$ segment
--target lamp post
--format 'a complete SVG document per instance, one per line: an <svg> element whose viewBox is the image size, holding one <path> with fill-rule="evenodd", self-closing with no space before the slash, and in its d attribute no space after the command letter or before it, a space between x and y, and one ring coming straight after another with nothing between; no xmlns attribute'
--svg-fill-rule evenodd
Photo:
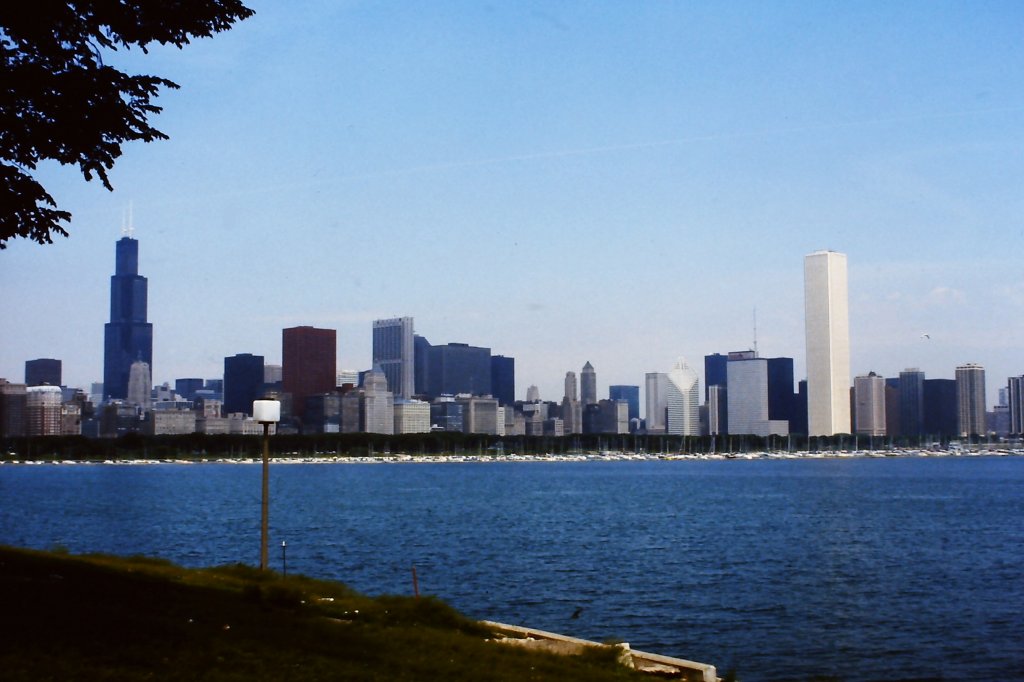
<svg viewBox="0 0 1024 682"><path fill-rule="evenodd" d="M280 422L280 402L275 400L255 400L253 404L253 413L255 421L259 422L263 427L262 468L261 521L260 570L266 570L268 561L268 514L269 492L269 429L271 424Z"/></svg>

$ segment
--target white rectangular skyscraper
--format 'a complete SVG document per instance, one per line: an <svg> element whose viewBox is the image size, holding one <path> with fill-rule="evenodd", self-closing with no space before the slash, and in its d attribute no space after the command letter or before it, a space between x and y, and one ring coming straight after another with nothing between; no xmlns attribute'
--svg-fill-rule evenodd
<svg viewBox="0 0 1024 682"><path fill-rule="evenodd" d="M850 356L847 269L846 254L830 251L819 251L806 256L804 265L806 354L808 397L808 436L826 436L851 432L850 405Z"/></svg>

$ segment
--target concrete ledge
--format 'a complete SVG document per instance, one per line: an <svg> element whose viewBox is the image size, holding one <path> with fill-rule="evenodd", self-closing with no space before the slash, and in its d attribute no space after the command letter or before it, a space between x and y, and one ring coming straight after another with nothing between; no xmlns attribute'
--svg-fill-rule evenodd
<svg viewBox="0 0 1024 682"><path fill-rule="evenodd" d="M661 655L632 650L628 644L610 645L540 630L490 621L481 621L482 625L509 639L501 640L505 645L522 646L567 655L580 654L585 647L615 646L623 650L620 659L622 663L639 671L646 672L670 679L685 680L689 682L718 682L717 674L715 666Z"/></svg>

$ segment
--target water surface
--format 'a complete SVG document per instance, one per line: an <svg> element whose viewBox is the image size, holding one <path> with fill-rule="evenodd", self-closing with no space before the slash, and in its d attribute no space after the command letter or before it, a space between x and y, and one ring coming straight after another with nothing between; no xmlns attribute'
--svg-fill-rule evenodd
<svg viewBox="0 0 1024 682"><path fill-rule="evenodd" d="M412 593L411 565L416 566L421 591L437 594L471 616L527 625L598 640L624 640L635 648L712 663L747 680L807 679L815 675L835 675L847 680L958 677L1024 680L1024 457L643 462L406 464L295 464L271 466L271 562L281 569L280 542L286 539L288 570L341 580L366 593ZM258 561L260 467L236 464L166 465L0 466L0 543L30 547L162 556L190 566Z"/></svg>

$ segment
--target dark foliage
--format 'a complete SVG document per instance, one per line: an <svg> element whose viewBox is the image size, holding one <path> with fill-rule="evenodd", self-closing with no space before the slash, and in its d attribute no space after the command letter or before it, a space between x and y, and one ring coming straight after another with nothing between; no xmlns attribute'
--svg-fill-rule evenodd
<svg viewBox="0 0 1024 682"><path fill-rule="evenodd" d="M78 166L87 181L96 176L108 190L112 190L108 175L125 142L164 140L167 136L149 124L149 117L161 110L153 102L161 88L178 88L177 84L159 76L127 74L103 63L103 51L139 47L145 52L153 42L183 47L193 38L208 37L253 14L240 0L121 0L37 0L0 3L0 250L14 237L29 238L41 244L52 243L53 234L68 236L63 223L70 222L71 214L58 208L51 194L31 175L41 161L52 160Z"/></svg>

